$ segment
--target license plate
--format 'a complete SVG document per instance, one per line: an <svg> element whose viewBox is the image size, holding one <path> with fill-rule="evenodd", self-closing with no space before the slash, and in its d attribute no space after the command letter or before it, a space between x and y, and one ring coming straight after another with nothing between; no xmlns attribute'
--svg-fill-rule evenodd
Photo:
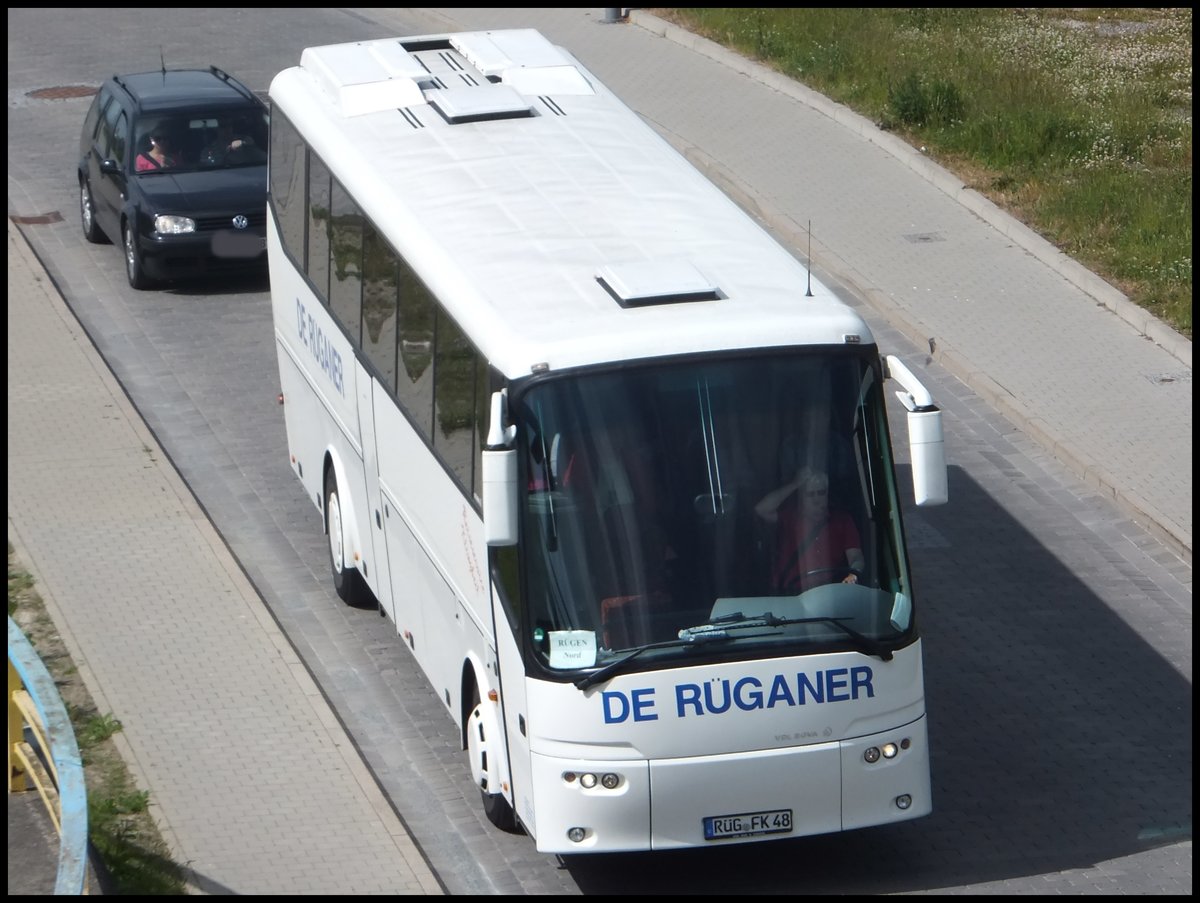
<svg viewBox="0 0 1200 903"><path fill-rule="evenodd" d="M706 840L714 840L772 834L789 833L793 830L792 810L771 810L749 813L703 817L704 836Z"/></svg>
<svg viewBox="0 0 1200 903"><path fill-rule="evenodd" d="M251 258L259 256L265 250L265 240L264 236L230 230L223 230L212 234L212 251L214 256L225 258Z"/></svg>

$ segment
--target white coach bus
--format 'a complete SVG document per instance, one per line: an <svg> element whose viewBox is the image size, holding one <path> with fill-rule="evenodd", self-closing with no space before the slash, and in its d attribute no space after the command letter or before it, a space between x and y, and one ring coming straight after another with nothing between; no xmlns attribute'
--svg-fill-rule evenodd
<svg viewBox="0 0 1200 903"><path fill-rule="evenodd" d="M275 334L291 465L324 519L335 589L347 603L376 607L392 621L456 723L488 818L502 828L528 831L542 852L569 853L668 849L795 837L897 822L932 811L921 646L885 402L887 378L905 405L916 504L946 501L941 414L919 382L894 356L882 357L866 324L568 54L532 30L507 30L387 39L309 48L271 83L269 259Z"/></svg>

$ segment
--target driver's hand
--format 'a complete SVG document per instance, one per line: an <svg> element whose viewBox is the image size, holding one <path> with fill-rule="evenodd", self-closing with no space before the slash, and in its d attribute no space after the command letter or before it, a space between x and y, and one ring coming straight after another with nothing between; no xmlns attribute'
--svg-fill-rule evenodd
<svg viewBox="0 0 1200 903"><path fill-rule="evenodd" d="M857 575L851 572L844 578L842 582L844 583L857 584Z"/></svg>

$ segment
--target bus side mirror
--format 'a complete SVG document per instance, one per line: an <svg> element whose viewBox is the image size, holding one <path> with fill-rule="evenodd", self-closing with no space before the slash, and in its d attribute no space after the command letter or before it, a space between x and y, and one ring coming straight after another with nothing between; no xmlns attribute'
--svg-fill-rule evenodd
<svg viewBox="0 0 1200 903"><path fill-rule="evenodd" d="M907 415L912 473L915 501L918 506L928 506L944 504L948 501L948 490L941 410L935 409L930 411L909 411Z"/></svg>
<svg viewBox="0 0 1200 903"><path fill-rule="evenodd" d="M486 449L482 452L483 489L483 513L486 542L488 546L511 546L517 543L518 512L517 495L517 452L513 449L490 450Z"/></svg>
<svg viewBox="0 0 1200 903"><path fill-rule="evenodd" d="M890 355L885 358L888 376L900 383L904 391L895 393L908 412L907 420L914 495L917 506L930 506L944 504L949 500L942 420L942 413L933 402L927 390L897 357Z"/></svg>
<svg viewBox="0 0 1200 903"><path fill-rule="evenodd" d="M518 485L517 450L511 447L516 435L516 427L507 425L507 390L493 392L487 445L482 452L482 496L485 539L488 546L514 546L518 539Z"/></svg>

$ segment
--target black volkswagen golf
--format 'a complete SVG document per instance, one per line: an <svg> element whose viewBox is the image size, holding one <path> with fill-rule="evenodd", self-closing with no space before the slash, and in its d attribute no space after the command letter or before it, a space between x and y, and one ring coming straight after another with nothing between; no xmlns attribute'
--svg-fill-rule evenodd
<svg viewBox="0 0 1200 903"><path fill-rule="evenodd" d="M264 103L238 80L214 66L206 70L169 70L113 76L102 85L86 116L81 136L78 175L82 231L89 242L114 241L123 248L129 285L141 290L156 282L223 271L265 267L268 111Z"/></svg>

